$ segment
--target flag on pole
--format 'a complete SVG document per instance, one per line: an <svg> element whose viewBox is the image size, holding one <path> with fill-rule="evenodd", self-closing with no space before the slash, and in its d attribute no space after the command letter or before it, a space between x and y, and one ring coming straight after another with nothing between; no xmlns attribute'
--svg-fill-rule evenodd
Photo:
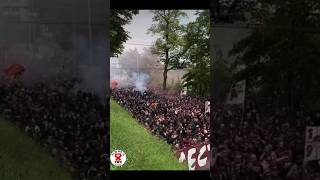
<svg viewBox="0 0 320 180"><path fill-rule="evenodd" d="M210 113L210 101L206 101L205 104L205 113Z"/></svg>
<svg viewBox="0 0 320 180"><path fill-rule="evenodd" d="M5 74L10 77L14 79L15 79L20 76L25 72L25 67L19 64L11 64L9 67L4 70Z"/></svg>
<svg viewBox="0 0 320 180"><path fill-rule="evenodd" d="M187 91L188 89L186 85L186 82L184 82L183 85L184 86L181 92L180 91L180 95L187 95Z"/></svg>
<svg viewBox="0 0 320 180"><path fill-rule="evenodd" d="M233 85L230 90L226 103L227 104L243 104L245 99L246 80L242 80L234 84Z"/></svg>
<svg viewBox="0 0 320 180"><path fill-rule="evenodd" d="M320 127L318 126L308 126L306 127L305 138L306 138L305 143L305 150L304 154L305 154L304 160L307 161L319 160L320 158Z"/></svg>

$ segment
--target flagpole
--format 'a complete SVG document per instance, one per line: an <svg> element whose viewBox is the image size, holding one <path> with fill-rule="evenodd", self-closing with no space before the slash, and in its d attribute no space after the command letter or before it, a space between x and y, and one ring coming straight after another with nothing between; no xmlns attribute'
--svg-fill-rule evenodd
<svg viewBox="0 0 320 180"><path fill-rule="evenodd" d="M89 64L91 65L93 64L92 59L92 19L91 4L91 0L89 0L87 1L88 5L88 39L89 43L88 41L89 53Z"/></svg>
<svg viewBox="0 0 320 180"><path fill-rule="evenodd" d="M222 117L224 120L224 115L225 107L227 103L230 98L231 94L231 90L233 86L235 83L236 82L233 82L230 87L229 90L229 94L228 92L227 97L223 104Z"/></svg>
<svg viewBox="0 0 320 180"><path fill-rule="evenodd" d="M246 97L245 99L246 89L246 79L244 82L244 93L243 97L242 110L242 111L241 126L242 124L241 128L242 126L240 134L242 134L243 128L243 124L245 112L245 105L246 99L245 101Z"/></svg>

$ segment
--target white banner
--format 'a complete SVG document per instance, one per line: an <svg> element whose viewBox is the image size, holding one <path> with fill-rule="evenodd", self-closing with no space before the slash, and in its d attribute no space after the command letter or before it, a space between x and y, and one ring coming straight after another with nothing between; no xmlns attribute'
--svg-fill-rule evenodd
<svg viewBox="0 0 320 180"><path fill-rule="evenodd" d="M210 168L210 162L211 158L210 145L207 141L206 143L202 143L195 146L186 147L186 148L176 151L176 155L178 156L180 164L181 163L187 163L189 168L189 170L209 170Z"/></svg>
<svg viewBox="0 0 320 180"><path fill-rule="evenodd" d="M184 87L180 94L181 95L187 95L187 87Z"/></svg>
<svg viewBox="0 0 320 180"><path fill-rule="evenodd" d="M245 97L246 80L242 80L234 84L233 85L230 90L226 104L243 104Z"/></svg>
<svg viewBox="0 0 320 180"><path fill-rule="evenodd" d="M304 160L306 161L319 160L320 158L320 127L311 126L307 126L306 128L305 135L305 143Z"/></svg>
<svg viewBox="0 0 320 180"><path fill-rule="evenodd" d="M210 101L206 101L205 104L205 113L210 113Z"/></svg>

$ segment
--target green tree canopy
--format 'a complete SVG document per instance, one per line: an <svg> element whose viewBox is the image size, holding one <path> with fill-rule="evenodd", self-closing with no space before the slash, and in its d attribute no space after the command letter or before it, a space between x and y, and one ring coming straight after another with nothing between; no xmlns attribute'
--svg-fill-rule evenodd
<svg viewBox="0 0 320 180"><path fill-rule="evenodd" d="M160 36L156 41L152 52L160 57L160 61L164 63L163 78L163 89L165 90L167 87L167 74L170 70L181 67L182 62L181 62L183 43L183 38L182 38L184 31L184 26L180 24L180 19L187 16L186 13L179 10L156 10L152 11L154 14L153 19L153 23L149 30L151 34Z"/></svg>
<svg viewBox="0 0 320 180"><path fill-rule="evenodd" d="M210 21L209 10L203 11L197 11L196 15L198 15L197 19L193 22L188 23L186 29L186 33L184 36L184 42L185 40L184 47L185 52L184 55L184 59L186 59L188 70L186 74L183 77L185 84L189 89L189 91L193 94L201 96L209 96L211 79L210 72L210 58L209 53L210 31Z"/></svg>
<svg viewBox="0 0 320 180"><path fill-rule="evenodd" d="M122 52L124 48L123 43L127 41L130 37L129 32L125 31L124 27L125 25L130 23L134 15L138 14L138 10L112 10L111 12L110 25L110 29L111 43L110 41L111 46L111 50L112 56L117 56L122 53Z"/></svg>
<svg viewBox="0 0 320 180"><path fill-rule="evenodd" d="M260 0L252 10L251 13L252 18L257 25L251 34L236 44L230 54L237 56L234 66L245 65L244 69L239 71L236 76L240 79L247 78L249 84L262 87L260 93L269 96L274 92L278 92L283 91L282 95L285 100L287 106L289 106L291 111L300 104L306 104L311 109L316 103L320 104L320 97L316 94L320 94L320 73L319 69L320 65L320 33L315 31L319 26L319 22L320 2L315 0L294 0L278 1Z"/></svg>

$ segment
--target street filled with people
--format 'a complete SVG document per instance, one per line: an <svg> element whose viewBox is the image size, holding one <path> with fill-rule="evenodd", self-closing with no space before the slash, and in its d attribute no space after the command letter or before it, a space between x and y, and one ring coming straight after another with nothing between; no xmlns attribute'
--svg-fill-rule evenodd
<svg viewBox="0 0 320 180"><path fill-rule="evenodd" d="M75 179L104 179L107 175L107 160L105 154L107 147L108 139L107 114L106 107L102 101L94 93L78 90L74 90L75 81L64 80L66 81L53 81L49 83L40 82L27 86L17 82L10 83L6 82L0 85L0 111L1 116L10 121L18 127L46 149L50 154L58 159L61 166L68 169Z"/></svg>
<svg viewBox="0 0 320 180"><path fill-rule="evenodd" d="M173 146L173 148L177 150L204 142L209 142L210 134L210 117L209 113L205 113L205 103L206 99L202 98L197 98L186 95L178 96L169 96L159 95L150 90L148 90L141 92L129 87L127 88L121 88L113 89L111 94L113 99L126 109L131 112L134 117L147 129L154 134L165 139L167 143Z"/></svg>
<svg viewBox="0 0 320 180"><path fill-rule="evenodd" d="M288 108L283 106L279 108L271 103L267 103L260 106L254 103L248 102L244 111L241 105L227 105L219 107L215 106L214 109L215 113L213 125L214 128L213 145L216 149L212 153L213 160L211 166L214 179L221 180L240 180L244 179L251 180L320 180L320 161L304 161L305 133L306 126L320 126L320 113L311 113L306 111L303 107L296 111L291 117Z"/></svg>

